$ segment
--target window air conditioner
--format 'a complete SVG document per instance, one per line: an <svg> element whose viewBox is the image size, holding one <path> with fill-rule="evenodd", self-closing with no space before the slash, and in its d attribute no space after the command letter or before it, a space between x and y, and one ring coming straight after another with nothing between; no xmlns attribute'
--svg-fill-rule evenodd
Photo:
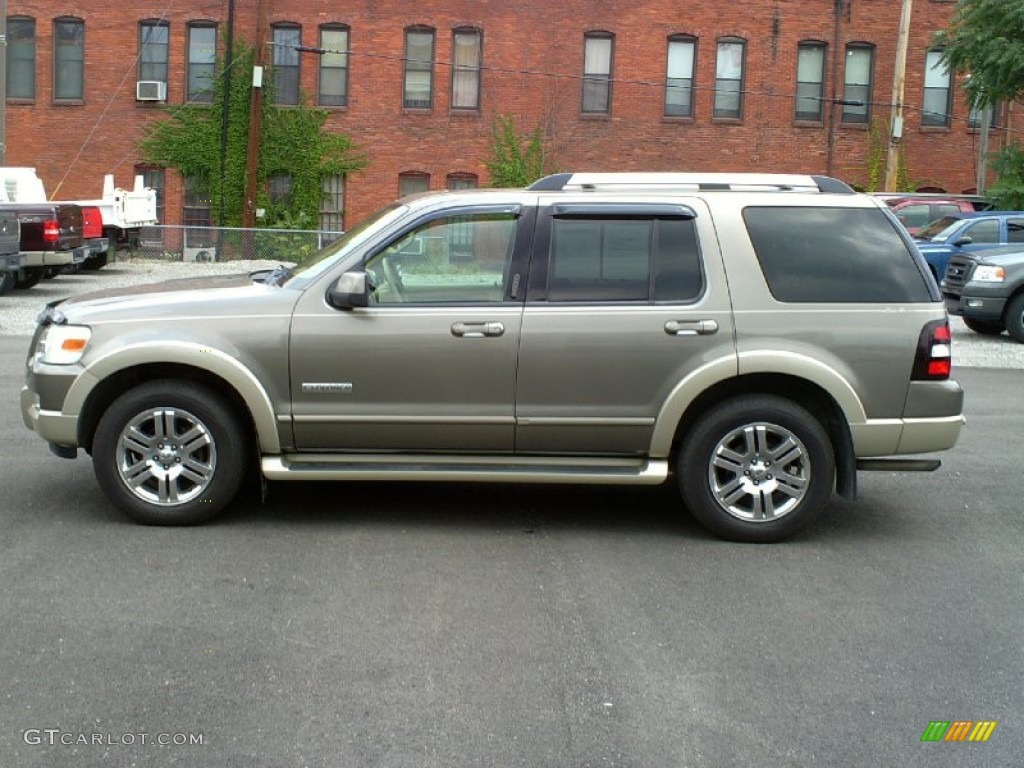
<svg viewBox="0 0 1024 768"><path fill-rule="evenodd" d="M166 101L166 83L163 81L137 81L136 86L136 99L139 101Z"/></svg>

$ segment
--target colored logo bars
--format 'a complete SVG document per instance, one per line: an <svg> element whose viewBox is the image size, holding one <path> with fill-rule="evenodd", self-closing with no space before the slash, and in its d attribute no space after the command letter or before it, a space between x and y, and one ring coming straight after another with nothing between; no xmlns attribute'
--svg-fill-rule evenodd
<svg viewBox="0 0 1024 768"><path fill-rule="evenodd" d="M920 740L924 742L935 742L939 741L956 742L970 741L975 742L983 742L988 740L997 725L997 721L931 721L925 729Z"/></svg>

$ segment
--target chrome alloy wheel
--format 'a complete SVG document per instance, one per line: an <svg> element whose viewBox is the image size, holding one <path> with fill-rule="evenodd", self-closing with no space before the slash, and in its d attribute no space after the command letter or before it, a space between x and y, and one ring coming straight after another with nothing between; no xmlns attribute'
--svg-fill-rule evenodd
<svg viewBox="0 0 1024 768"><path fill-rule="evenodd" d="M208 427L192 413L178 408L159 408L142 412L133 418L121 431L118 442L117 468L121 478L133 495L146 502L162 506L173 506L187 503L203 493L213 480L217 464L216 447Z"/></svg>
<svg viewBox="0 0 1024 768"><path fill-rule="evenodd" d="M727 434L715 447L708 472L711 491L718 504L731 515L741 520L751 522L768 522L782 517L794 509L805 497L811 477L811 468L806 447L792 432L776 424L756 422L741 426Z"/></svg>

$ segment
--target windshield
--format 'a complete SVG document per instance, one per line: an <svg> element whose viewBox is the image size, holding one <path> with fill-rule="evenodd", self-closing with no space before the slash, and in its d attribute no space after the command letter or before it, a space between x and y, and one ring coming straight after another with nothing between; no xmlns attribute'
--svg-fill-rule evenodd
<svg viewBox="0 0 1024 768"><path fill-rule="evenodd" d="M942 241L948 237L952 230L961 224L962 219L950 216L946 216L933 221L920 229L914 235L915 239L920 240Z"/></svg>
<svg viewBox="0 0 1024 768"><path fill-rule="evenodd" d="M337 239L319 251L300 261L290 272L290 277L314 278L332 265L336 256L363 242L371 234L379 228L403 214L408 208L397 201L377 211L361 221L353 228L347 231Z"/></svg>

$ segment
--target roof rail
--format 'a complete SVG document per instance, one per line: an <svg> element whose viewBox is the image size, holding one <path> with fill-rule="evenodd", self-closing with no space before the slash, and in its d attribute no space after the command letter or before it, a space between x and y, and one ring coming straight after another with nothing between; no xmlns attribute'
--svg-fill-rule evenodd
<svg viewBox="0 0 1024 768"><path fill-rule="evenodd" d="M626 172L622 173L563 173L550 175L540 179L527 188L533 191L582 191L597 190L620 191L663 191L667 190L716 191L783 191L853 193L853 189L842 181L828 176L766 173L685 173L658 172L646 173Z"/></svg>

